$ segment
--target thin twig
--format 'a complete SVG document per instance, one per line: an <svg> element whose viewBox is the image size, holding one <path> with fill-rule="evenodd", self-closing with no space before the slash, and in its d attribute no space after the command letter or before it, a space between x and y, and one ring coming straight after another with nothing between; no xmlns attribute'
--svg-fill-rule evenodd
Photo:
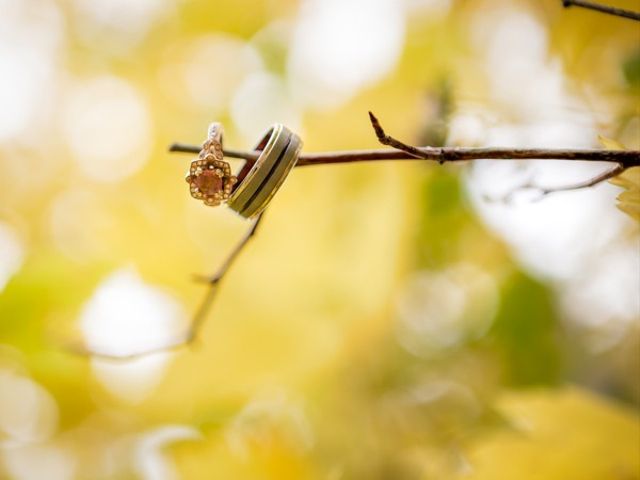
<svg viewBox="0 0 640 480"><path fill-rule="evenodd" d="M430 155L438 151L438 148L429 147L425 147L421 150L420 148L406 144L386 134L379 121L375 115L370 111L368 112L371 124L380 143L406 153L412 158L421 159L426 159L428 154ZM444 163L444 159L440 158L439 161ZM424 151L428 148L428 152Z"/></svg>
<svg viewBox="0 0 640 480"><path fill-rule="evenodd" d="M117 361L129 361L156 353L165 352L178 349L194 343L207 316L219 289L220 284L233 263L244 249L250 240L255 234L264 215L264 211L251 220L251 225L246 233L233 249L216 272L212 276L194 275L195 280L207 283L208 288L204 297L197 310L187 331L181 336L165 344L124 354L116 354L75 345L66 345L67 349L74 353L89 356L94 358Z"/></svg>
<svg viewBox="0 0 640 480"><path fill-rule="evenodd" d="M505 194L498 197L485 196L484 199L491 202L498 202L507 204L511 204L515 198L517 194L526 191L536 191L538 195L527 200L531 202L538 202L548 195L560 192L575 191L592 187L616 176L623 172L624 168L619 165L613 167L608 169L594 177L584 181L568 185L556 187L544 187L530 180L517 186Z"/></svg>
<svg viewBox="0 0 640 480"><path fill-rule="evenodd" d="M194 275L194 279L197 281L207 283L211 285L217 285L222 279L251 238L255 235L258 228L265 213L263 212L250 221L252 222L251 226L247 232L230 253L214 275L208 276L199 275Z"/></svg>
<svg viewBox="0 0 640 480"><path fill-rule="evenodd" d="M600 12L615 16L631 19L636 21L640 21L640 13L628 10L583 0L562 0L563 6L567 8L575 6Z"/></svg>

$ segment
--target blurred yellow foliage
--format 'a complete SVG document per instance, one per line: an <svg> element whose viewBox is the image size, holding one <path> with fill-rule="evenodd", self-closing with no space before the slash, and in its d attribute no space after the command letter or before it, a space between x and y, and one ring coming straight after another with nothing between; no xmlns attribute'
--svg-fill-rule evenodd
<svg viewBox="0 0 640 480"><path fill-rule="evenodd" d="M471 480L629 480L640 479L640 452L637 447L640 436L640 419L634 411L577 387L566 387L562 389L506 393L498 402L498 408L504 415L513 428L489 434L472 447L469 453L470 475L463 477Z"/></svg>
<svg viewBox="0 0 640 480"><path fill-rule="evenodd" d="M617 196L618 201L617 206L636 220L640 221L640 167L633 167L628 169L610 181L613 184L624 188L626 190Z"/></svg>
<svg viewBox="0 0 640 480"><path fill-rule="evenodd" d="M609 182L626 190L617 196L617 204L618 208L629 215L636 220L640 220L640 167L632 167L627 169L619 175L610 180ZM598 140L604 148L612 150L626 150L625 146L619 142L609 138L599 135Z"/></svg>
<svg viewBox="0 0 640 480"><path fill-rule="evenodd" d="M172 141L201 142L211 120L225 123L225 147L247 149L272 122L283 122L303 137L306 152L379 147L365 112L375 110L393 135L416 144L590 148L600 130L634 147L640 118L633 107L640 77L636 25L580 9L563 9L560 0L240 0L232 2L152 0L26 0L0 3L0 478L15 480L247 479L376 480L488 479L629 480L638 478L638 364L637 247L616 229L628 223L607 186L554 196L519 206L484 202L484 189L508 187L524 177L521 162L432 165L421 161L296 168L269 208L258 235L230 271L194 346L119 364L71 354L61 346L74 339L89 345L104 343L121 352L159 343L184 329L204 291L189 275L214 271L247 226L229 210L208 208L190 198L184 175L192 156L170 156L165 150ZM525 172L556 184L590 175L593 165L550 161ZM611 182L626 189L619 197L621 210L639 218L640 170L630 169ZM620 0L621 7L634 8L638 0ZM596 385L602 399L584 390ZM603 138L606 148L623 148Z"/></svg>

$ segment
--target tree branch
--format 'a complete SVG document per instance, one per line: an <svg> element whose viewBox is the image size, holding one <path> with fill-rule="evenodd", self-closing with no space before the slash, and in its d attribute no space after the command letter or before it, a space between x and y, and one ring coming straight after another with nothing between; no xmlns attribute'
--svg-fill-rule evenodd
<svg viewBox="0 0 640 480"><path fill-rule="evenodd" d="M588 180L574 184L556 187L543 187L531 182L524 183L509 192L501 198L489 200L510 203L517 192L524 190L533 190L538 191L539 196L532 200L537 201L549 194L557 192L578 190L592 187L621 173L628 168L633 166L637 166L640 159L640 152L636 151L625 151L635 153L632 157L633 161L629 163L624 163L617 160L605 160L608 161L616 161L614 167L607 170ZM443 150L445 149L421 148L408 145L386 134L376 117L370 111L369 113L371 122L378 139L382 144L389 145L413 157L428 158L432 155L434 150ZM440 162L459 160L455 156L453 160L444 155L440 160ZM626 152L623 150L616 150L608 152ZM602 152L604 151L593 150L584 152ZM578 160L581 158L571 158L570 159ZM536 151L543 152L541 149ZM539 159L543 157L535 157Z"/></svg>
<svg viewBox="0 0 640 480"><path fill-rule="evenodd" d="M413 147L386 135L376 117L370 112L370 119L379 141L385 145L393 147L395 149L361 150L339 151L301 154L295 167L346 163L397 160L429 160L441 163L484 159L507 160L521 159L538 160L562 160L614 162L626 168L640 165L640 151L634 150L558 149L526 149L489 147L491 148L433 147ZM223 154L227 157L254 161L258 158L259 152L225 149ZM202 146L175 143L169 147L169 152L193 153L198 154Z"/></svg>
<svg viewBox="0 0 640 480"><path fill-rule="evenodd" d="M636 150L621 151L617 150L583 149L544 149L484 148L444 147L440 148L426 147L415 147L420 151L422 156L418 158L406 152L388 149L357 150L324 152L301 154L295 167L362 162L401 160L432 160L440 163L464 161L483 159L506 160L563 160L615 162L627 168L640 165L640 151ZM225 157L255 161L260 153L253 151L245 151L225 149L224 153ZM202 147L188 144L175 143L170 146L170 152L191 153L198 153Z"/></svg>
<svg viewBox="0 0 640 480"><path fill-rule="evenodd" d="M613 7L583 0L562 0L563 6L567 8L574 6L592 10L611 15L631 19L631 20L640 21L640 13L615 7Z"/></svg>

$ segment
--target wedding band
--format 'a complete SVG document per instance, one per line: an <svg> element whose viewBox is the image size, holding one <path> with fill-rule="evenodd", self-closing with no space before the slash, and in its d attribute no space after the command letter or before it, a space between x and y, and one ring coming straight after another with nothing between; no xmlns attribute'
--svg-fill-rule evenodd
<svg viewBox="0 0 640 480"><path fill-rule="evenodd" d="M228 198L227 202L228 206L246 218L254 217L264 210L284 181L297 161L302 145L301 138L282 124L275 124L263 137L254 150L261 151L260 155L253 165L248 164L238 175L243 180Z"/></svg>

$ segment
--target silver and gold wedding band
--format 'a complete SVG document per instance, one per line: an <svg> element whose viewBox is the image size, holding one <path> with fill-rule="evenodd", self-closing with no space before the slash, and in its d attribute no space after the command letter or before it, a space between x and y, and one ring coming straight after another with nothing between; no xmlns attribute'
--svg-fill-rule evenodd
<svg viewBox="0 0 640 480"><path fill-rule="evenodd" d="M261 150L261 154L228 200L228 206L246 218L254 217L264 210L282 184L297 161L302 145L300 137L281 124L276 124L266 133L255 150Z"/></svg>
<svg viewBox="0 0 640 480"><path fill-rule="evenodd" d="M244 211L247 218L252 217L264 210L283 183L286 178L297 161L302 145L300 138L296 135L292 133L288 144L285 150L274 166L270 174L265 180L263 186L256 193Z"/></svg>
<svg viewBox="0 0 640 480"><path fill-rule="evenodd" d="M240 182L236 187L228 203L229 206L235 205L239 208L234 208L237 212L245 204L247 199L252 195L263 180L270 169L270 165L266 165L266 161L273 162L284 149L289 139L289 135L281 124L276 124L266 132L254 149L261 152L257 160L251 163L247 162L238 174Z"/></svg>

